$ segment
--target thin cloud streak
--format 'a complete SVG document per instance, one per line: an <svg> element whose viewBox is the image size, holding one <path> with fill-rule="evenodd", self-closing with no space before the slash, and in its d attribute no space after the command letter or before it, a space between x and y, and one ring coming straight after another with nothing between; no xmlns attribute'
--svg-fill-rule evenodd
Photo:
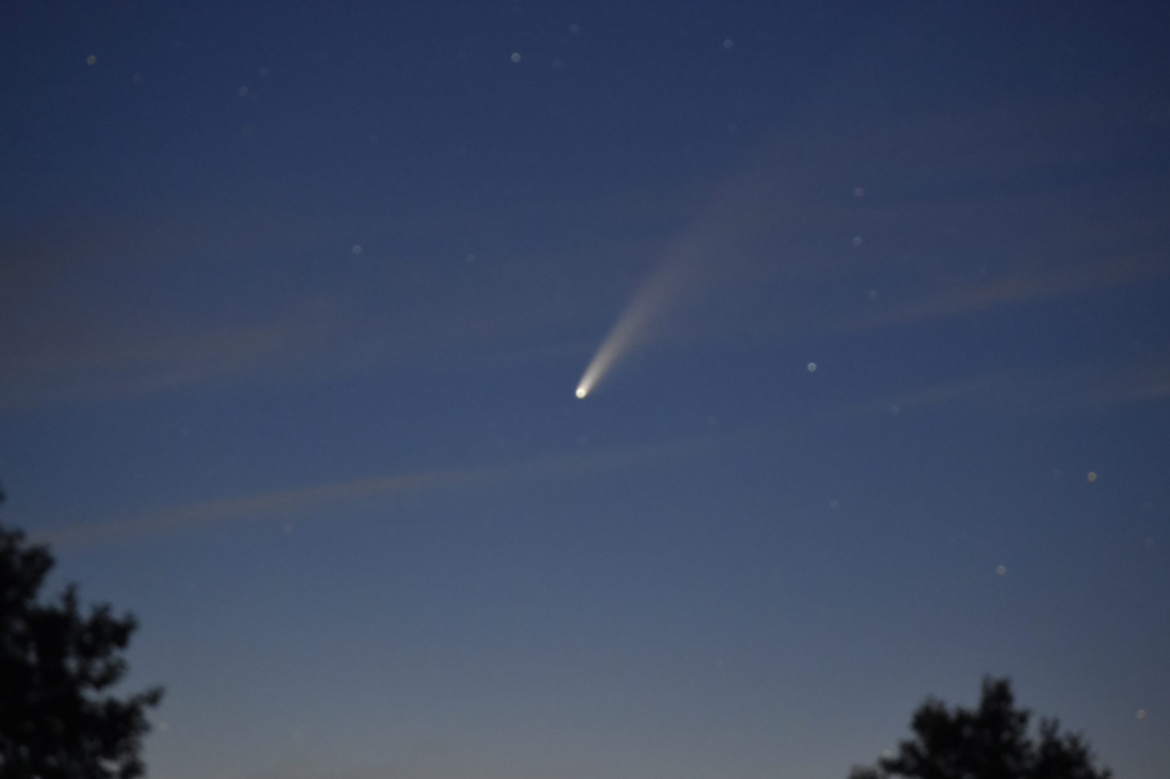
<svg viewBox="0 0 1170 779"><path fill-rule="evenodd" d="M26 345L14 344L0 353L0 373L7 379L0 387L0 413L57 404L105 402L133 398L170 390L257 381L270 382L424 361L428 366L471 365L534 350L512 342L530 331L556 325L566 315L553 306L531 307L506 313L471 310L466 316L476 322L475 328L460 319L445 319L425 310L370 312L335 300L306 300L262 321L145 331L121 327L112 332L87 333L83 322L71 323L64 332ZM482 349L484 343L497 345L495 349ZM482 347L469 351L471 343Z"/></svg>
<svg viewBox="0 0 1170 779"><path fill-rule="evenodd" d="M1170 354L1163 348L1158 354L1130 364L1092 371L1085 367L1072 381L1065 379L1064 384L1073 384L1076 390L1070 398L1063 400L1053 408L1058 411L1094 412L1133 404L1165 402L1170 399Z"/></svg>
<svg viewBox="0 0 1170 779"><path fill-rule="evenodd" d="M203 328L184 333L148 332L124 333L95 337L78 334L78 338L35 353L10 354L0 362L8 380L0 390L0 412L61 403L107 401L134 397L179 387L208 384L250 376L278 376L325 353L337 327L318 311L280 317L267 322Z"/></svg>
<svg viewBox="0 0 1170 779"><path fill-rule="evenodd" d="M1071 296L1104 288L1125 285L1165 274L1165 270L1151 263L1129 260L1076 268L1067 271L1045 272L1007 277L984 283L954 286L908 304L875 313L846 323L841 329L847 332L897 324L926 322L939 319L976 314L998 307Z"/></svg>
<svg viewBox="0 0 1170 779"><path fill-rule="evenodd" d="M1039 371L1020 368L1011 373L990 374L962 380L945 381L903 391L883 394L877 398L842 409L839 413L840 418L879 413L899 414L935 408L945 410L961 406L968 412L976 408L988 414L1021 416L1090 414L1129 404L1165 402L1170 399L1170 359L1163 355L1136 363L1093 368L1089 365L1060 370Z"/></svg>
<svg viewBox="0 0 1170 779"><path fill-rule="evenodd" d="M135 517L67 527L42 533L36 540L60 546L85 546L135 538L189 528L287 514L369 500L386 501L405 494L466 487L490 487L513 480L551 479L577 475L585 475L644 465L701 451L715 441L712 437L681 440L664 444L592 453L565 453L505 464L377 476L369 478L322 483L308 487L273 491L244 496L190 504L143 514Z"/></svg>

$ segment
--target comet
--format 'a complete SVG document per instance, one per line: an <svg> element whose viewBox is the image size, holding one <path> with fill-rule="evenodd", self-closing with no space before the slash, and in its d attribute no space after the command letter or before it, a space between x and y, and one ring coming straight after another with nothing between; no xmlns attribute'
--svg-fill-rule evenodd
<svg viewBox="0 0 1170 779"><path fill-rule="evenodd" d="M698 255L689 249L676 253L655 272L634 297L605 337L581 378L575 391L577 399L585 399L621 359L633 349L651 341L658 333L655 328L694 285L693 280L698 274Z"/></svg>
<svg viewBox="0 0 1170 779"><path fill-rule="evenodd" d="M766 148L751 157L740 174L726 179L715 193L701 218L678 237L657 269L637 292L604 338L582 376L575 391L576 397L582 400L591 395L618 363L632 351L651 342L664 332L663 326L669 316L692 296L718 282L716 270L744 262L739 248L743 239L752 239L751 227L745 224L744 215L759 211L758 203L783 180L778 175L774 149Z"/></svg>

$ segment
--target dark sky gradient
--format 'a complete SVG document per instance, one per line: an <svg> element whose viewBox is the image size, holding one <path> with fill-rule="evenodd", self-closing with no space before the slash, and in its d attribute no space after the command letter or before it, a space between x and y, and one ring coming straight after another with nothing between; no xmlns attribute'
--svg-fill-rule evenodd
<svg viewBox="0 0 1170 779"><path fill-rule="evenodd" d="M18 3L8 6L0 33L0 473L8 498L2 518L55 545L61 581L135 612L143 624L131 653L135 683L168 687L147 752L152 777L180 779L666 779L839 777L893 745L926 694L972 703L983 673L1011 675L1023 703L1083 731L1121 779L1164 779L1170 769L1170 104L1170 14L1162 3L1037 4L1003 13L975 3L347 3ZM609 329L656 273L672 279L672 294L588 399L572 391Z"/></svg>

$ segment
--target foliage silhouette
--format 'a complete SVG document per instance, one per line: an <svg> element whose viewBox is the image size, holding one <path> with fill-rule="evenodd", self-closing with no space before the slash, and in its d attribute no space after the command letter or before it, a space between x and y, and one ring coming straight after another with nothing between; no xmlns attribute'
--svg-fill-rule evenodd
<svg viewBox="0 0 1170 779"><path fill-rule="evenodd" d="M1096 767L1093 754L1080 735L1059 733L1059 722L1054 719L1041 719L1037 739L1028 736L1029 710L1015 707L1013 694L1008 679L984 679L980 704L976 710L952 709L934 699L928 699L914 714L911 725L915 738L901 742L897 755L880 759L874 768L855 768L849 779L886 779L890 777L905 777L909 779L1109 779L1111 771Z"/></svg>
<svg viewBox="0 0 1170 779"><path fill-rule="evenodd" d="M142 775L141 740L149 729L145 711L159 703L162 693L158 687L120 700L106 691L123 677L128 667L121 655L137 625L132 616L114 617L108 605L96 606L86 615L79 609L77 587L69 584L58 603L38 603L37 594L55 560L44 546L27 543L22 532L0 527L0 779L131 779Z"/></svg>

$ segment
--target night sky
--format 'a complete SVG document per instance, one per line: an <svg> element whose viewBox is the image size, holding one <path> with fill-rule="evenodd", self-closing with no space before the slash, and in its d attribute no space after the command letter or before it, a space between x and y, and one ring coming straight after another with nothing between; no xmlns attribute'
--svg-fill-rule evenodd
<svg viewBox="0 0 1170 779"><path fill-rule="evenodd" d="M0 481L9 497L0 519L54 545L55 579L139 616L127 688L167 687L146 751L150 775L164 779L837 779L895 745L926 695L971 705L985 673L1011 676L1021 703L1083 733L1120 779L1164 779L1170 770L1170 19L1165 3L1029 3L993 11L978 3L415 3L15 2L4 5L0 50ZM611 332L622 342L585 399L573 391Z"/></svg>

